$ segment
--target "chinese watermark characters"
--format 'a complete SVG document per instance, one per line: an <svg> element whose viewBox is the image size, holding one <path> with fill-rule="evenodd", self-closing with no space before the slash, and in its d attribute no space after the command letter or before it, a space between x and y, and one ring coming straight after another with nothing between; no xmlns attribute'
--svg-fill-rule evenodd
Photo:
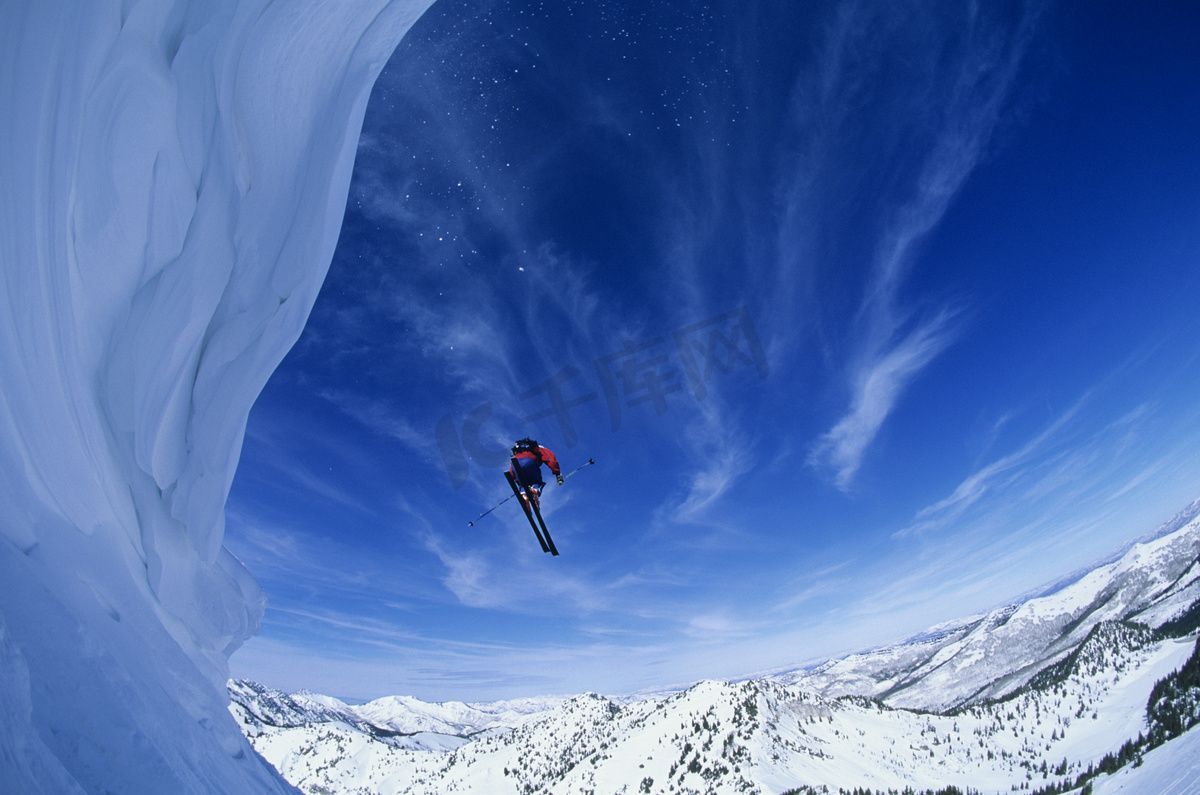
<svg viewBox="0 0 1200 795"><path fill-rule="evenodd" d="M769 365L748 310L742 307L675 330L669 337L662 336L643 342L624 341L621 349L593 361L601 392L592 389L582 369L569 365L517 397L521 402L537 400L544 406L521 418L527 424L554 416L568 449L579 443L571 410L604 396L613 433L620 428L624 410L650 404L659 417L668 411L667 396L689 387L697 403L708 396L708 385L715 373L731 375L739 365L753 368L760 379L769 375ZM472 410L463 422L461 440L451 415L444 415L437 423L435 437L453 487L457 489L467 481L471 461L486 468L503 468L509 464L509 451L487 449L480 440L480 429L492 412L492 403L484 403Z"/></svg>

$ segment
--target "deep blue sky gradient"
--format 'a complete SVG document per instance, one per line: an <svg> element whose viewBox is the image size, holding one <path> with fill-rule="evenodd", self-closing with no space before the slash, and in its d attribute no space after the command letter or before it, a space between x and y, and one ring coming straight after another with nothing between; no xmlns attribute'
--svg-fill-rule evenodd
<svg viewBox="0 0 1200 795"><path fill-rule="evenodd" d="M470 700L590 690L617 693L796 665L886 642L998 604L1108 554L1200 496L1200 10L1185 2L1156 6L1007 3L969 11L956 3L553 3L438 1L401 44L372 93L339 248L306 330L255 404L228 510L227 543L265 587L269 601L261 635L231 659L233 675L359 699L395 694ZM478 443L495 452L528 433L556 451L568 471L593 457L598 463L545 494L545 514L563 556L544 556L512 501L470 528L466 523L510 493L493 461L447 462L445 432L488 403ZM728 373L714 368L702 400L687 378L673 332L742 308L756 330L768 371L761 376L744 336ZM663 339L631 359L666 357L644 370L677 387L655 405L623 391L615 430L597 361ZM598 395L571 410L576 445L554 418L521 422L550 403L526 393L567 368L566 399Z"/></svg>

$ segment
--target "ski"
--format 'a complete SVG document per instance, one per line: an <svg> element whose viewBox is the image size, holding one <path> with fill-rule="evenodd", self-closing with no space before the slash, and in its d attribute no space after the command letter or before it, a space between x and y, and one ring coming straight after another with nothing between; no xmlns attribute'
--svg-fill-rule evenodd
<svg viewBox="0 0 1200 795"><path fill-rule="evenodd" d="M546 542L552 555L558 556L559 554L540 512L540 500L535 497L530 500L532 507L534 513L540 526ZM594 460L589 459L589 461L566 474L562 479L565 480L585 467L594 464Z"/></svg>
<svg viewBox="0 0 1200 795"><path fill-rule="evenodd" d="M511 467L510 472L514 474L514 480L524 492L525 497L521 502L527 514L532 514L530 518L531 524L534 524L534 516L536 516L535 532L542 543L544 551L548 551L554 556L558 556L559 552L554 544L540 513L540 507L538 498L531 485L525 482L521 469L516 458L511 458Z"/></svg>
<svg viewBox="0 0 1200 795"><path fill-rule="evenodd" d="M506 471L505 475L519 501L544 552L550 552L551 548L543 537L536 522L529 502L521 497L521 488L518 484L513 472L519 470L514 465L514 470ZM555 556L559 553L554 552Z"/></svg>
<svg viewBox="0 0 1200 795"><path fill-rule="evenodd" d="M539 501L535 498L531 500L533 511L544 535L545 541L548 546L550 553L557 557L559 554L545 524L540 511Z"/></svg>

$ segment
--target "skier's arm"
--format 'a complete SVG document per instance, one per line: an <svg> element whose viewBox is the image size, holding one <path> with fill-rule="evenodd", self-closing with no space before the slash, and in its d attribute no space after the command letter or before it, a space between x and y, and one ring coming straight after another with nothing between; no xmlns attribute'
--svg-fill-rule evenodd
<svg viewBox="0 0 1200 795"><path fill-rule="evenodd" d="M548 466L556 478L561 478L560 467L558 462L554 453L545 447L540 447L542 462Z"/></svg>

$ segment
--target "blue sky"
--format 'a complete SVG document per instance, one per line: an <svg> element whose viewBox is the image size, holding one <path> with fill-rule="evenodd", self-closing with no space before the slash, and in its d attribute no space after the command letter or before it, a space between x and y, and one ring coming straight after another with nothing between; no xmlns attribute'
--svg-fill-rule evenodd
<svg viewBox="0 0 1200 795"><path fill-rule="evenodd" d="M367 114L341 240L307 327L254 406L228 508L227 542L269 596L261 634L231 658L232 675L354 699L406 693L430 700L479 700L591 690L614 694L798 665L900 639L942 621L985 610L1109 554L1200 496L1200 135L1200 11L1193 4L1073 6L1031 1L964 8L961 3L554 3L439 0L401 44L376 86ZM470 527L467 523L510 493L498 466L511 440L530 434L556 452L567 471L596 460L543 499L560 558L544 555L513 501Z"/></svg>

